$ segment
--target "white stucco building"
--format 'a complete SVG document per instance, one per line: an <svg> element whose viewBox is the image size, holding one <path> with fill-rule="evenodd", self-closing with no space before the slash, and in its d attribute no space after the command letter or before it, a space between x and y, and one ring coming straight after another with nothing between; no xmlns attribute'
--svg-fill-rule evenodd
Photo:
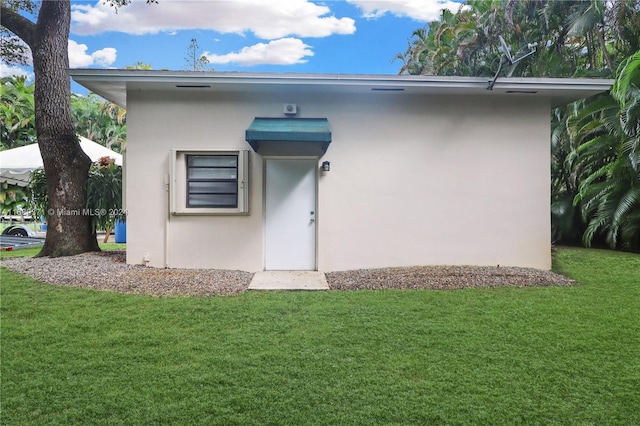
<svg viewBox="0 0 640 426"><path fill-rule="evenodd" d="M70 71L74 81L127 109L127 146L125 158L127 225L127 263L164 267L237 269L252 272L266 270L317 270L325 272L364 268L434 264L499 265L550 269L550 108L610 89L611 80L585 79L499 79L492 90L487 90L488 79L420 76L259 74L121 70L77 70Z"/></svg>

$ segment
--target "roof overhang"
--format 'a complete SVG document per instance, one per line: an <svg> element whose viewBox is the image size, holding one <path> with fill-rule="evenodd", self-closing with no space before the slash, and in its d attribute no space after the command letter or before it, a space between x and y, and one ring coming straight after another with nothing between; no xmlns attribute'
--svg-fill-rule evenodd
<svg viewBox="0 0 640 426"><path fill-rule="evenodd" d="M489 77L454 77L432 76L320 74L254 73L220 72L165 71L102 69L72 69L68 71L75 81L95 93L125 108L127 90L226 92L269 92L279 91L291 93L368 93L380 95L449 95L480 96L513 96L528 98L547 98L552 106L559 106L609 90L613 83L612 79L566 78L499 78L492 90L487 90Z"/></svg>
<svg viewBox="0 0 640 426"><path fill-rule="evenodd" d="M293 156L323 156L332 140L330 127L327 118L266 118L256 117L252 123L246 131L246 140L256 152L262 155Z"/></svg>

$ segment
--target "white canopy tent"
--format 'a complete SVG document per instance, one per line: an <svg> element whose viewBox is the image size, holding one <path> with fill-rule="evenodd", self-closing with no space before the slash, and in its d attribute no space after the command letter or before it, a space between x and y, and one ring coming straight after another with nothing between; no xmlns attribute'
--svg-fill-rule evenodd
<svg viewBox="0 0 640 426"><path fill-rule="evenodd" d="M30 178L31 172L36 169L43 167L43 162L38 144L32 144L0 152L0 182L4 182L21 186L27 186ZM90 140L80 136L80 144L82 149L89 157L94 162L103 157L109 157L114 159L117 165L122 166L122 155L111 150Z"/></svg>

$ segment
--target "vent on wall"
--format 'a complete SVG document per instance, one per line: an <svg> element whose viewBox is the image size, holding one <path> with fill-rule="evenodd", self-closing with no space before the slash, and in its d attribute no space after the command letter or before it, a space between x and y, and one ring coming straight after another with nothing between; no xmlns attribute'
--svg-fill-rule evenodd
<svg viewBox="0 0 640 426"><path fill-rule="evenodd" d="M284 106L283 111L285 115L296 115L297 113L297 105L293 103L285 103Z"/></svg>
<svg viewBox="0 0 640 426"><path fill-rule="evenodd" d="M536 94L539 92L537 91L519 90L507 90L506 93L509 94Z"/></svg>
<svg viewBox="0 0 640 426"><path fill-rule="evenodd" d="M206 85L188 84L176 84L176 88L209 88L211 87L210 85Z"/></svg>
<svg viewBox="0 0 640 426"><path fill-rule="evenodd" d="M401 92L405 90L404 88L398 87L375 87L371 88L371 91L384 92Z"/></svg>

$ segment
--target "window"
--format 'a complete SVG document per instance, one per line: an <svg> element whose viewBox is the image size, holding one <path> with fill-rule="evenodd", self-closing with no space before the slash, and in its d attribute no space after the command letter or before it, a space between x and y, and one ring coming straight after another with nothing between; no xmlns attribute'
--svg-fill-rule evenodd
<svg viewBox="0 0 640 426"><path fill-rule="evenodd" d="M170 209L172 214L248 214L248 151L188 151L172 150L170 164Z"/></svg>
<svg viewBox="0 0 640 426"><path fill-rule="evenodd" d="M238 204L238 155L186 155L187 169L187 207L235 208Z"/></svg>

